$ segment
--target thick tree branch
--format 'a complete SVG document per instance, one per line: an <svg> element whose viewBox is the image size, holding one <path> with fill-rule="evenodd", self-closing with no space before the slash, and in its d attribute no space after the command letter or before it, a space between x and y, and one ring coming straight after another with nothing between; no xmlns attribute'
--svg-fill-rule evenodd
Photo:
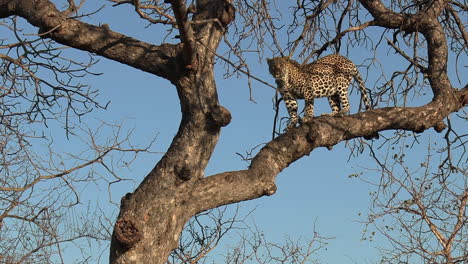
<svg viewBox="0 0 468 264"><path fill-rule="evenodd" d="M444 0L439 0L433 1L430 7L419 12L415 14L402 13L398 13L386 8L381 0L358 0L371 14L374 18L378 25L382 26L386 28L400 29L407 32L414 32L422 30L424 26L434 23L433 19L437 20L437 18L444 8L446 4ZM430 19L427 17L430 16Z"/></svg>
<svg viewBox="0 0 468 264"><path fill-rule="evenodd" d="M447 76L447 65L448 53L447 43L442 25L441 25L437 18L447 5L446 1L440 0L432 1L430 7L426 8L415 14L396 13L386 8L380 0L360 0L361 4L369 11L378 25L387 28L399 29L408 32L421 32L427 40L429 64L427 74L435 98L442 96L449 98L454 91Z"/></svg>
<svg viewBox="0 0 468 264"><path fill-rule="evenodd" d="M410 108L404 107L383 108L343 117L319 117L310 122L302 125L268 143L253 159L249 169L245 170L220 173L200 180L193 188L193 196L187 197L192 201L196 201L197 207L201 211L226 204L253 199L266 195L272 195L276 192L275 179L278 173L303 156L308 155L316 148L332 146L342 141L373 134L377 131L396 129L408 130L420 133L432 127L441 132L441 121L451 113L455 112L468 105L468 88L464 87L448 100L436 100L424 106Z"/></svg>
<svg viewBox="0 0 468 264"><path fill-rule="evenodd" d="M178 67L177 60L181 49L181 45L164 44L159 46L150 44L124 35L113 31L106 27L96 26L66 17L62 12L58 11L55 5L50 0L38 0L34 1L26 0L0 0L0 18L16 15L21 16L33 25L39 28L41 33L48 33L41 36L50 38L62 44L96 54L122 63L173 81L183 70Z"/></svg>

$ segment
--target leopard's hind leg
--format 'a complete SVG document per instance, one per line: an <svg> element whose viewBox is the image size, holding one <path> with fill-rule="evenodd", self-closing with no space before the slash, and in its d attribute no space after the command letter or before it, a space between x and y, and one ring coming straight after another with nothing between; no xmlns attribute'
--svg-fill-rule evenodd
<svg viewBox="0 0 468 264"><path fill-rule="evenodd" d="M340 97L336 94L327 98L330 106L332 110L332 111L331 115L335 115L339 113L341 108L340 103Z"/></svg>

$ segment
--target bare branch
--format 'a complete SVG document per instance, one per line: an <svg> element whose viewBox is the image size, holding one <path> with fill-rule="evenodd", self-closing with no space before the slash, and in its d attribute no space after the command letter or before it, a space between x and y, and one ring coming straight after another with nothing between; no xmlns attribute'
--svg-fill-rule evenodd
<svg viewBox="0 0 468 264"><path fill-rule="evenodd" d="M356 31L360 31L370 26L375 26L377 22L373 21L369 21L367 22L366 22L361 25L349 28L343 31L338 33L332 40L327 42L322 45L322 47L315 51L310 53L306 58L303 63L304 64L308 62L315 54L319 55L325 51L329 46L334 44L336 43L348 33Z"/></svg>
<svg viewBox="0 0 468 264"><path fill-rule="evenodd" d="M415 61L404 52L395 45L392 41L387 38L387 43L392 46L395 50L397 52L401 55L413 65L418 68L419 68L422 73L428 72L426 71L428 70L417 62Z"/></svg>
<svg viewBox="0 0 468 264"><path fill-rule="evenodd" d="M455 10L449 5L447 5L447 8L450 13L454 19L463 38L465 47L468 46L468 34L465 29L465 27L463 24L463 23Z"/></svg>
<svg viewBox="0 0 468 264"><path fill-rule="evenodd" d="M125 4L129 4L134 6L135 12L142 18L149 21L150 23L157 24L164 24L175 25L177 20L173 16L168 13L169 9L163 6L159 6L159 3L154 4L141 4L141 0L108 0L114 3L114 6ZM150 16L156 14L157 19Z"/></svg>
<svg viewBox="0 0 468 264"><path fill-rule="evenodd" d="M321 12L328 8L328 6L334 2L336 0L327 0L324 4L322 0L320 3L315 9L312 13L312 15L306 15L302 31L298 38L296 40L292 41L293 45L290 50L289 55L290 56L292 56L300 43L305 37L308 32L309 32L317 17L317 16L321 14ZM298 10L303 9L303 7L298 7Z"/></svg>

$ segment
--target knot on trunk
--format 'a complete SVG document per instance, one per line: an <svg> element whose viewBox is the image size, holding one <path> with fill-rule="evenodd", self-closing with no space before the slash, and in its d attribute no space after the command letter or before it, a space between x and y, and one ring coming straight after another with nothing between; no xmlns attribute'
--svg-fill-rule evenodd
<svg viewBox="0 0 468 264"><path fill-rule="evenodd" d="M178 178L184 181L187 181L191 179L193 174L192 170L187 167L187 165L182 165L176 164L174 167L174 171Z"/></svg>
<svg viewBox="0 0 468 264"><path fill-rule="evenodd" d="M120 244L128 249L132 247L134 245L141 240L142 236L142 233L138 229L133 222L127 219L123 218L124 219L118 219L115 226L115 235L117 240Z"/></svg>
<svg viewBox="0 0 468 264"><path fill-rule="evenodd" d="M213 123L218 127L222 127L226 126L231 122L231 118L232 118L230 113L227 109L222 106L217 105L211 110L210 117Z"/></svg>

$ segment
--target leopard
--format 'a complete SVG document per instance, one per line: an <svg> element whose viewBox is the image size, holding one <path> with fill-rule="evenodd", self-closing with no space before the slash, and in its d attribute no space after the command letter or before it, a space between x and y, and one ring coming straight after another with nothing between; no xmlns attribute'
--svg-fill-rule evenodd
<svg viewBox="0 0 468 264"><path fill-rule="evenodd" d="M286 106L289 116L289 124L286 129L287 130L297 126L298 121L307 122L314 118L314 98L326 97L333 112L322 115L342 116L348 113L350 109L348 94L348 88L353 78L357 83L362 95L366 110L372 109L365 84L355 64L346 57L339 54L331 54L317 60L309 64L302 65L286 56L280 57L267 58L267 62L270 74L274 77L280 93ZM297 113L298 107L297 99L305 99L304 118L300 121Z"/></svg>

